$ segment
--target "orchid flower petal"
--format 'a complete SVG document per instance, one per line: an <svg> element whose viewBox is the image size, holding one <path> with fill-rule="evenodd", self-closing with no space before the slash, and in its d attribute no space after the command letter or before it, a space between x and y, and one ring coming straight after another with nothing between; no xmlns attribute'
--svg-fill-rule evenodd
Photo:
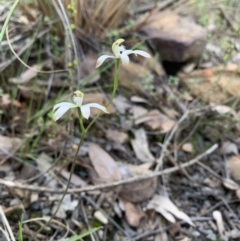
<svg viewBox="0 0 240 241"><path fill-rule="evenodd" d="M125 50L124 53L125 54L127 55L134 54L134 51L132 50Z"/></svg>
<svg viewBox="0 0 240 241"><path fill-rule="evenodd" d="M103 55L99 57L97 61L96 65L95 69L96 68L100 67L107 58L116 58L113 56L107 55Z"/></svg>
<svg viewBox="0 0 240 241"><path fill-rule="evenodd" d="M112 45L112 50L116 58L120 58L120 51L124 51L126 49L122 46L119 45L126 40L123 39L119 39L115 41Z"/></svg>
<svg viewBox="0 0 240 241"><path fill-rule="evenodd" d="M56 121L64 115L70 108L74 108L78 106L71 103L65 102L61 102L63 103L60 103L54 106L54 110L56 110L53 117L54 119L54 121Z"/></svg>
<svg viewBox="0 0 240 241"><path fill-rule="evenodd" d="M81 91L78 90L74 92L73 101L76 105L80 107L81 106L83 101L84 95Z"/></svg>
<svg viewBox="0 0 240 241"><path fill-rule="evenodd" d="M151 55L148 53L144 51L140 50L134 50L133 52L134 54L142 56L147 58L151 58Z"/></svg>
<svg viewBox="0 0 240 241"><path fill-rule="evenodd" d="M76 105L72 103L68 102L62 102L60 103L59 103L55 105L54 104L53 110L55 111L57 108L65 106L64 107L72 108L76 107Z"/></svg>
<svg viewBox="0 0 240 241"><path fill-rule="evenodd" d="M87 119L89 118L90 114L90 107L93 107L101 110L106 113L109 113L107 109L105 109L107 108L99 104L95 103L90 103L88 104L83 105L79 108L81 108L82 116Z"/></svg>
<svg viewBox="0 0 240 241"><path fill-rule="evenodd" d="M128 51L124 51L121 55L121 60L123 64L123 65L127 65L129 62L129 58L127 53L126 52Z"/></svg>

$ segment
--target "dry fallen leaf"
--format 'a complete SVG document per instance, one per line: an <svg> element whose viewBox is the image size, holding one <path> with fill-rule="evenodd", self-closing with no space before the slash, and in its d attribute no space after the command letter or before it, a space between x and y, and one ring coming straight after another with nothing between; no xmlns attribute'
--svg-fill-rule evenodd
<svg viewBox="0 0 240 241"><path fill-rule="evenodd" d="M126 114L127 110L131 108L131 105L127 98L123 96L120 95L116 96L113 100L113 104L116 108L119 113L122 114Z"/></svg>
<svg viewBox="0 0 240 241"><path fill-rule="evenodd" d="M236 190L236 195L238 198L239 200L240 198L240 188Z"/></svg>
<svg viewBox="0 0 240 241"><path fill-rule="evenodd" d="M19 148L22 142L22 140L18 138L4 136L0 135L0 158L1 158L8 155L9 153L19 146Z"/></svg>
<svg viewBox="0 0 240 241"><path fill-rule="evenodd" d="M238 155L239 154L238 152L238 148L236 144L232 142L228 141L224 141L226 142L223 142L220 150L221 154L225 155L232 154Z"/></svg>
<svg viewBox="0 0 240 241"><path fill-rule="evenodd" d="M220 233L220 237L224 232L224 226L221 212L219 211L214 211L213 213L213 217L217 224L219 235Z"/></svg>
<svg viewBox="0 0 240 241"><path fill-rule="evenodd" d="M167 198L163 196L157 195L155 195L150 201L147 206L147 209L152 209L161 214L170 222L175 223L176 221L175 217L188 223L189 225L194 226L195 226L188 215L178 209L172 202L172 201Z"/></svg>
<svg viewBox="0 0 240 241"><path fill-rule="evenodd" d="M183 143L182 150L189 153L193 153L193 147L191 143L185 143L184 145Z"/></svg>
<svg viewBox="0 0 240 241"><path fill-rule="evenodd" d="M143 162L147 162L155 160L154 156L151 153L149 149L148 144L147 137L145 132L143 128L134 131L135 139L132 139L131 142L133 148L136 156L139 160Z"/></svg>
<svg viewBox="0 0 240 241"><path fill-rule="evenodd" d="M130 98L131 102L138 103L140 103L149 104L148 100L145 99L141 97L137 96L133 96Z"/></svg>
<svg viewBox="0 0 240 241"><path fill-rule="evenodd" d="M170 131L174 125L175 123L175 121L170 119L165 115L161 113L157 110L151 110L143 116L142 116L135 120L135 124L137 125L143 123L145 123L150 129L155 130L159 129L162 130L162 133L166 133Z"/></svg>
<svg viewBox="0 0 240 241"><path fill-rule="evenodd" d="M148 199L152 197L156 190L157 184L157 178L151 178L153 179L149 179L140 181L132 182L134 183L124 184L122 187L119 194L121 198L134 203L143 201ZM122 175L122 179L127 179L131 177L135 177L150 174L152 171L148 169L153 165L154 162L149 162L138 166L130 164L124 163L119 163L119 169Z"/></svg>
<svg viewBox="0 0 240 241"><path fill-rule="evenodd" d="M217 105L213 103L210 103L211 109L212 111L216 111L216 112L221 115L232 114L235 118L237 114L236 113L231 107L224 105Z"/></svg>
<svg viewBox="0 0 240 241"><path fill-rule="evenodd" d="M223 183L224 187L228 188L226 189L234 190L238 190L240 188L238 184L232 180L230 179L223 179Z"/></svg>
<svg viewBox="0 0 240 241"><path fill-rule="evenodd" d="M230 172L235 180L240 180L240 155L236 155L234 156L233 156L227 160L227 162L228 168Z"/></svg>
<svg viewBox="0 0 240 241"><path fill-rule="evenodd" d="M137 119L147 115L148 111L147 109L141 106L135 105L132 106L132 111L133 117L135 121L135 125L136 123L136 121Z"/></svg>
<svg viewBox="0 0 240 241"><path fill-rule="evenodd" d="M113 141L117 143L123 144L123 143L127 142L128 138L128 136L125 132L117 131L119 130L108 129L106 133L106 136L108 140Z"/></svg>
<svg viewBox="0 0 240 241"><path fill-rule="evenodd" d="M73 173L71 179L71 181L70 181L72 185L73 183L74 187L83 187L87 186L87 183L78 176L77 175ZM57 167L53 168L58 171L60 175L66 179L67 180L69 180L70 174L71 173L63 169Z"/></svg>
<svg viewBox="0 0 240 241"><path fill-rule="evenodd" d="M124 205L126 218L130 226L134 227L138 227L140 223L140 222L145 216L145 215L141 209L140 205L138 204L134 204L130 202L124 201Z"/></svg>
<svg viewBox="0 0 240 241"><path fill-rule="evenodd" d="M17 84L23 84L28 82L33 78L37 76L38 72L37 71L39 71L42 69L43 65L44 64L38 64L31 66L32 69L27 68L19 77L15 78L11 78L10 77L9 82ZM34 70L38 70L36 71Z"/></svg>
<svg viewBox="0 0 240 241"><path fill-rule="evenodd" d="M9 94L3 94L0 99L0 107L4 107L8 106L11 102Z"/></svg>
<svg viewBox="0 0 240 241"><path fill-rule="evenodd" d="M122 179L122 177L117 164L111 156L104 150L98 145L90 142L88 151L91 162L96 172L101 180L107 182L111 182L118 181Z"/></svg>

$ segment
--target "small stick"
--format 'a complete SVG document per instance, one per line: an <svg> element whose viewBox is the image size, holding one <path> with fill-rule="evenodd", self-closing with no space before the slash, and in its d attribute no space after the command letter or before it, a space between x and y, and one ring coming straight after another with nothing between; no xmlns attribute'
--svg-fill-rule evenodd
<svg viewBox="0 0 240 241"><path fill-rule="evenodd" d="M8 232L10 239L11 237L11 241L16 241L16 240L13 234L9 224L5 215L1 206L0 207L0 219L2 219L3 225L4 223L6 230L7 228L7 234Z"/></svg>
<svg viewBox="0 0 240 241"><path fill-rule="evenodd" d="M110 183L102 184L93 186L89 186L80 188L72 188L67 190L67 193L76 193L87 192L97 190L102 190L108 188L116 187L125 184L127 184L139 181L144 180L150 179L155 177L173 173L181 169L181 168L185 168L195 164L196 163L206 156L211 154L212 153L218 148L218 144L214 144L214 145L198 156L188 162L175 167L169 168L162 171L156 171L146 175L132 177L127 179L114 182ZM21 189L37 192L61 193L62 193L66 190L64 189L55 189L37 186L31 185L25 185L18 183L1 179L0 180L0 185L2 185L10 188Z"/></svg>

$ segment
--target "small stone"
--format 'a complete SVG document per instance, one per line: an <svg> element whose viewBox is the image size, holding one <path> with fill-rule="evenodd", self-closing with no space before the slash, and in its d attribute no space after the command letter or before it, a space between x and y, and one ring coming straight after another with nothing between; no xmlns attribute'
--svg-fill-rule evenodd
<svg viewBox="0 0 240 241"><path fill-rule="evenodd" d="M39 211L41 207L41 203L38 201L34 201L36 202L31 203L30 208L32 211Z"/></svg>
<svg viewBox="0 0 240 241"><path fill-rule="evenodd" d="M108 224L108 220L102 212L98 210L98 212L97 210L94 214L94 217L100 222L103 224Z"/></svg>
<svg viewBox="0 0 240 241"><path fill-rule="evenodd" d="M48 208L44 208L43 210L42 208L42 215L45 216L49 216L51 212L52 211Z"/></svg>
<svg viewBox="0 0 240 241"><path fill-rule="evenodd" d="M9 204L11 205L9 206L15 206L21 203L19 199L15 198L16 199L12 199Z"/></svg>
<svg viewBox="0 0 240 241"><path fill-rule="evenodd" d="M200 58L205 48L206 44L206 38L207 32L204 28L185 17L183 17L173 12L168 12L168 14L163 15L162 12L157 12L149 17L143 26L141 30L148 38L152 47L161 55L161 60L181 63L189 60L196 59Z"/></svg>

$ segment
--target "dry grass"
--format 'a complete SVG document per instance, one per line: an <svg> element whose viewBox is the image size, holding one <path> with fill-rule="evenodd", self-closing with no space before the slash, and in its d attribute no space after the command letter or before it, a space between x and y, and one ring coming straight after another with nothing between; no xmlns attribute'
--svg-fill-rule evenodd
<svg viewBox="0 0 240 241"><path fill-rule="evenodd" d="M109 1L105 0L65 0L64 5L65 13L63 13L63 8L61 8L58 0L50 0L52 1L44 0L37 0L38 5L41 12L46 16L52 19L63 18L64 16L68 16L71 22L73 28L78 38L84 41L88 40L89 38L93 38L99 40L104 39L109 30L109 29L116 28L122 21L126 10L131 1L132 0L113 0ZM64 28L63 24L58 21L54 26L53 30L59 34L64 33ZM62 12L56 10L56 4Z"/></svg>

